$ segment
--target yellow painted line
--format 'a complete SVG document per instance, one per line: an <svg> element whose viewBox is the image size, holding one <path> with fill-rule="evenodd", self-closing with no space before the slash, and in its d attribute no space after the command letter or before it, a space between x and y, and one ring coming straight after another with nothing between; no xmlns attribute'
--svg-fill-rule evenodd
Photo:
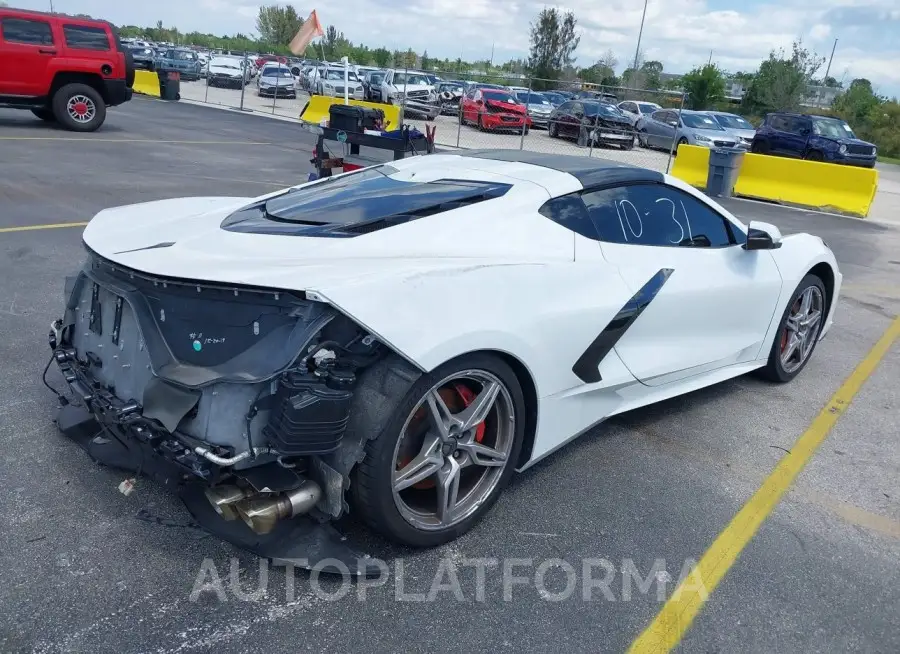
<svg viewBox="0 0 900 654"><path fill-rule="evenodd" d="M31 231L63 228L80 227L86 226L89 222L72 222L68 223L47 224L37 225L32 225L9 227L4 227L0 228L0 233L22 232Z"/></svg>
<svg viewBox="0 0 900 654"><path fill-rule="evenodd" d="M654 620L629 648L629 654L657 654L671 651L678 645L710 594L724 577L761 525L802 470L900 334L900 317L897 317L853 372L833 396L807 429L751 498L740 510L703 555L693 572L681 581Z"/></svg>
<svg viewBox="0 0 900 654"><path fill-rule="evenodd" d="M273 145L269 142L257 142L233 140L227 141L197 140L170 140L148 139L128 139L106 138L80 137L34 137L0 136L0 141L75 141L109 143L141 143L199 145Z"/></svg>

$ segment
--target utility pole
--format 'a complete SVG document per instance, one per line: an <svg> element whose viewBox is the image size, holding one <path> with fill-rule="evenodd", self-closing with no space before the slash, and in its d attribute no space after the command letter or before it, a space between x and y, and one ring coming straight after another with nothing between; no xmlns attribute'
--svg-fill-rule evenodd
<svg viewBox="0 0 900 654"><path fill-rule="evenodd" d="M53 0L51 0L49 1L50 7L50 13L55 13L54 11Z"/></svg>
<svg viewBox="0 0 900 654"><path fill-rule="evenodd" d="M711 61L713 52L711 49L708 62L708 66L712 65L711 64Z"/></svg>
<svg viewBox="0 0 900 654"><path fill-rule="evenodd" d="M838 39L835 39L832 50L826 70L823 80L823 84L825 83L825 79L827 79L829 75Z"/></svg>
<svg viewBox="0 0 900 654"><path fill-rule="evenodd" d="M490 66L492 69L493 64L494 52L494 47L495 45L492 41L492 48L490 60Z"/></svg>
<svg viewBox="0 0 900 654"><path fill-rule="evenodd" d="M640 51L641 38L647 10L648 0L645 0L643 10L637 43L635 55L633 68L636 75L638 67L638 59Z"/></svg>

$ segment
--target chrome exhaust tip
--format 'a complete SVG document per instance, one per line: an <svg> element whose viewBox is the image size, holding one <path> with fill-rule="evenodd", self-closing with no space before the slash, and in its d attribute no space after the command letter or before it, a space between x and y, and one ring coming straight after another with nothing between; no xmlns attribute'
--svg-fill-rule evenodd
<svg viewBox="0 0 900 654"><path fill-rule="evenodd" d="M234 507L236 503L247 498L252 492L232 485L224 485L207 488L204 492L206 497L214 509L224 520L229 521L236 520L239 516Z"/></svg>
<svg viewBox="0 0 900 654"><path fill-rule="evenodd" d="M234 505L234 509L247 526L256 533L262 535L270 533L280 520L293 517L307 513L318 503L322 495L321 487L313 481L306 480L296 489L281 495L270 497L252 497L241 500Z"/></svg>

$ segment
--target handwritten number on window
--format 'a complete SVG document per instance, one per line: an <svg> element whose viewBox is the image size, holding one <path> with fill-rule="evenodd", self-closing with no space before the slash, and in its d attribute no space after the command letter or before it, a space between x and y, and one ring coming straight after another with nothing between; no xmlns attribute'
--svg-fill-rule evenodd
<svg viewBox="0 0 900 654"><path fill-rule="evenodd" d="M628 200L621 200L614 204L623 233L624 241L628 242L629 238L625 226L628 225L628 230L634 238L639 239L643 233L643 224L641 220L640 214L636 207ZM628 212L628 206L633 213L633 219L636 220L637 227L639 231L636 231L631 217Z"/></svg>

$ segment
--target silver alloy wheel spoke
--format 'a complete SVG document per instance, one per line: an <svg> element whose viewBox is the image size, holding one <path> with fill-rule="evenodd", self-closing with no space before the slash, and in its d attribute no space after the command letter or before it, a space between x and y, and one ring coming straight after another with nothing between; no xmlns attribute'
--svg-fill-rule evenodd
<svg viewBox="0 0 900 654"><path fill-rule="evenodd" d="M819 288L814 286L808 286L793 303L796 309L792 309L785 322L785 334L787 339L782 349L780 357L782 365L786 372L791 373L800 368L805 362L815 345L824 308L824 301L823 296Z"/></svg>
<svg viewBox="0 0 900 654"><path fill-rule="evenodd" d="M460 473L460 464L455 458L447 457L445 465L437 472L437 517L442 525L452 524L454 512L457 506L459 493Z"/></svg>
<svg viewBox="0 0 900 654"><path fill-rule="evenodd" d="M403 490L420 482L437 473L444 463L444 459L440 452L440 438L426 435L425 441L418 455L400 470L394 473L393 484L396 491Z"/></svg>
<svg viewBox="0 0 900 654"><path fill-rule="evenodd" d="M451 425L455 424L459 425L459 421L449 410L439 392L440 389L434 389L428 395L426 399L428 406L429 419L433 428L441 438L446 438L449 434L449 429Z"/></svg>
<svg viewBox="0 0 900 654"><path fill-rule="evenodd" d="M474 437L470 442L459 442L459 449L467 453L470 461L475 464L486 467L499 467L504 465L507 458L506 454L493 448L485 446L475 441Z"/></svg>
<svg viewBox="0 0 900 654"><path fill-rule="evenodd" d="M469 405L461 412L456 416L461 423L461 431L464 432L473 429L479 424L485 421L491 410L495 402L500 391L500 384L492 381L485 384L483 388Z"/></svg>

